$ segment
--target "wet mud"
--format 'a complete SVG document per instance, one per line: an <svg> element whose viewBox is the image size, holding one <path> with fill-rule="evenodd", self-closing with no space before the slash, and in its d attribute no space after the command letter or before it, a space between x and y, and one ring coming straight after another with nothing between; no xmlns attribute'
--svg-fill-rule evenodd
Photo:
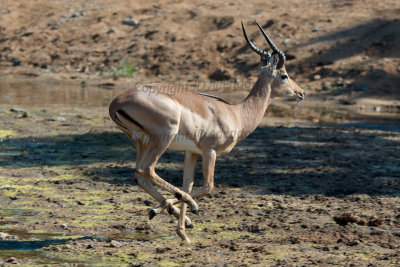
<svg viewBox="0 0 400 267"><path fill-rule="evenodd" d="M190 246L184 245L175 233L177 220L165 213L149 221L147 216L148 210L158 205L133 182L135 151L132 142L111 123L105 107L86 108L51 105L36 107L2 104L0 111L0 201L0 232L18 238L17 240L0 239L0 257L4 263L37 264L78 264L153 266L179 266L231 264L235 266L298 265L369 265L384 266L400 264L400 128L395 124L370 123L348 119L342 123L314 123L310 120L266 117L259 128L227 155L217 159L215 178L216 187L211 195L198 200L200 215L189 213L195 228L187 231L192 242ZM167 151L160 160L157 169L159 175L175 185L182 186L183 153ZM200 160L196 169L195 186L202 186ZM295 113L302 114L301 104Z"/></svg>

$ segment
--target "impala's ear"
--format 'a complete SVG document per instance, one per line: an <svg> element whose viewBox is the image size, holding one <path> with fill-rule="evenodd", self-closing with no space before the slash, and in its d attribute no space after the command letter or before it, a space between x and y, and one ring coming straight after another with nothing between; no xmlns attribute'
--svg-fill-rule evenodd
<svg viewBox="0 0 400 267"><path fill-rule="evenodd" d="M262 57L260 59L260 66L261 68L265 68L265 67L269 66L270 62L265 59Z"/></svg>
<svg viewBox="0 0 400 267"><path fill-rule="evenodd" d="M271 69L271 71L275 71L277 67L277 65L279 61L279 56L277 54L273 53L270 58L269 60L269 64Z"/></svg>

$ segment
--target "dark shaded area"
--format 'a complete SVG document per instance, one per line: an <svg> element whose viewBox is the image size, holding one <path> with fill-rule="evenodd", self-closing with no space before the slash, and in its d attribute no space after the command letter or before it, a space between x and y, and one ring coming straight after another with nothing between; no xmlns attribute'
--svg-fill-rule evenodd
<svg viewBox="0 0 400 267"><path fill-rule="evenodd" d="M216 185L237 187L248 186L253 187L263 194L289 194L293 195L318 194L337 196L354 194L385 195L400 196L400 142L392 139L398 136L400 129L396 125L364 124L350 124L348 125L327 125L305 128L292 128L280 127L274 128L260 127L240 144L230 153L217 159L215 178ZM6 139L0 145L3 155L0 167L30 167L67 165L83 171L84 175L96 181L118 184L133 184L135 153L132 142L121 133L107 132L103 133L90 133L83 135L61 135L53 137L36 137L29 139ZM175 185L182 185L183 166L171 163L183 163L183 152L167 151L161 159L157 171L159 175ZM196 176L196 186L201 185L201 160L199 160ZM380 129L379 133L368 131L364 129ZM92 168L89 163L98 163L98 167Z"/></svg>
<svg viewBox="0 0 400 267"><path fill-rule="evenodd" d="M390 20L373 19L368 23L359 25L354 27L332 33L312 39L306 43L298 45L298 47L328 41L336 41L335 45L326 50L316 51L316 55L304 60L319 65L328 65L338 60L354 56L356 54L364 53L373 57L400 57L400 20L396 19Z"/></svg>
<svg viewBox="0 0 400 267"><path fill-rule="evenodd" d="M89 239L92 237L81 237L83 238L79 238L71 239L72 238L64 239L51 239L27 241L18 241L14 240L10 241L0 241L0 250L26 250L39 249L45 247L47 247L53 245L57 245L64 244L69 241L74 240L78 241L79 240Z"/></svg>
<svg viewBox="0 0 400 267"><path fill-rule="evenodd" d="M387 58L396 58L400 57L400 20L396 19L390 20L373 19L368 23L359 25L343 30L331 33L318 37L298 46L304 46L322 42L335 42L328 48L323 48L318 51L314 51L313 55L293 65L288 64L288 70L294 69L300 73L304 72L312 68L323 67L309 75L312 77L317 74L322 78L331 77L356 80L354 82L343 87L341 91L332 92L332 94L357 92L357 97L378 95L381 96L389 95L398 99L397 88L400 83L400 76L391 74L382 69L372 69L366 72L361 67L349 68L339 71L330 68L330 65L339 60L352 57L360 54L369 56L370 60L365 60L359 65L369 65L373 63L374 58L378 59ZM342 87L342 84L334 84L333 87Z"/></svg>

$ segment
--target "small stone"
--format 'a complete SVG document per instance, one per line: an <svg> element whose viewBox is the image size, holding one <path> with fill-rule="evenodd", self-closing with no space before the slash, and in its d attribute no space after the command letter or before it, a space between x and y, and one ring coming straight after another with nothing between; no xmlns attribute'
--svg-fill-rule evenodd
<svg viewBox="0 0 400 267"><path fill-rule="evenodd" d="M122 25L135 26L141 25L140 24L140 22L131 18L126 18L122 20L121 23Z"/></svg>
<svg viewBox="0 0 400 267"><path fill-rule="evenodd" d="M21 61L17 60L14 60L13 63L13 67L20 66L21 65Z"/></svg>
<svg viewBox="0 0 400 267"><path fill-rule="evenodd" d="M115 240L113 240L111 241L109 246L112 247L119 248L123 245L121 243Z"/></svg>
<svg viewBox="0 0 400 267"><path fill-rule="evenodd" d="M322 90L323 90L325 91L330 90L331 86L329 83L322 83Z"/></svg>
<svg viewBox="0 0 400 267"><path fill-rule="evenodd" d="M67 244L63 247L67 249L72 249L72 245L71 244Z"/></svg>
<svg viewBox="0 0 400 267"><path fill-rule="evenodd" d="M68 227L69 226L65 223L64 223L60 225L63 229L67 229Z"/></svg>
<svg viewBox="0 0 400 267"><path fill-rule="evenodd" d="M80 13L78 12L76 12L72 14L71 17L72 18L79 17L80 15Z"/></svg>
<svg viewBox="0 0 400 267"><path fill-rule="evenodd" d="M58 24L54 24L51 26L51 30L55 30L59 29L59 25Z"/></svg>
<svg viewBox="0 0 400 267"><path fill-rule="evenodd" d="M28 116L27 112L23 112L17 117L20 118L27 118Z"/></svg>
<svg viewBox="0 0 400 267"><path fill-rule="evenodd" d="M321 78L322 77L318 74L317 74L313 76L313 80L320 80Z"/></svg>
<svg viewBox="0 0 400 267"><path fill-rule="evenodd" d="M373 110L376 112L380 112L381 111L381 107L377 106L374 106Z"/></svg>
<svg viewBox="0 0 400 267"><path fill-rule="evenodd" d="M87 249L91 249L95 248L94 244L90 243L92 244L87 245L86 249L87 247Z"/></svg>
<svg viewBox="0 0 400 267"><path fill-rule="evenodd" d="M110 28L107 32L107 34L116 33L116 29L114 28Z"/></svg>
<svg viewBox="0 0 400 267"><path fill-rule="evenodd" d="M13 257L10 258L5 261L8 263L14 264L18 264L18 262L17 258Z"/></svg>
<svg viewBox="0 0 400 267"><path fill-rule="evenodd" d="M230 75L224 70L221 69L217 69L209 75L209 78L212 80L220 81L224 80L228 80L230 79Z"/></svg>
<svg viewBox="0 0 400 267"><path fill-rule="evenodd" d="M15 108L13 107L9 110L12 112L24 112L24 110L20 108Z"/></svg>
<svg viewBox="0 0 400 267"><path fill-rule="evenodd" d="M316 26L312 28L312 32L316 32L320 30L321 28L321 26Z"/></svg>

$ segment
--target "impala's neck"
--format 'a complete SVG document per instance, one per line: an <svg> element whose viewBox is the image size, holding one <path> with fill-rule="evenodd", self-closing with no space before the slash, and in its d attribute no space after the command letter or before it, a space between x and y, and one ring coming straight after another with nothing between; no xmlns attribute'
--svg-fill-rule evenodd
<svg viewBox="0 0 400 267"><path fill-rule="evenodd" d="M261 121L267 108L271 101L271 88L272 80L267 77L268 73L264 71L259 75L258 79L249 94L244 101L238 104L238 109L240 113L241 123L241 130L244 136L239 139L243 139L247 136L254 131Z"/></svg>

